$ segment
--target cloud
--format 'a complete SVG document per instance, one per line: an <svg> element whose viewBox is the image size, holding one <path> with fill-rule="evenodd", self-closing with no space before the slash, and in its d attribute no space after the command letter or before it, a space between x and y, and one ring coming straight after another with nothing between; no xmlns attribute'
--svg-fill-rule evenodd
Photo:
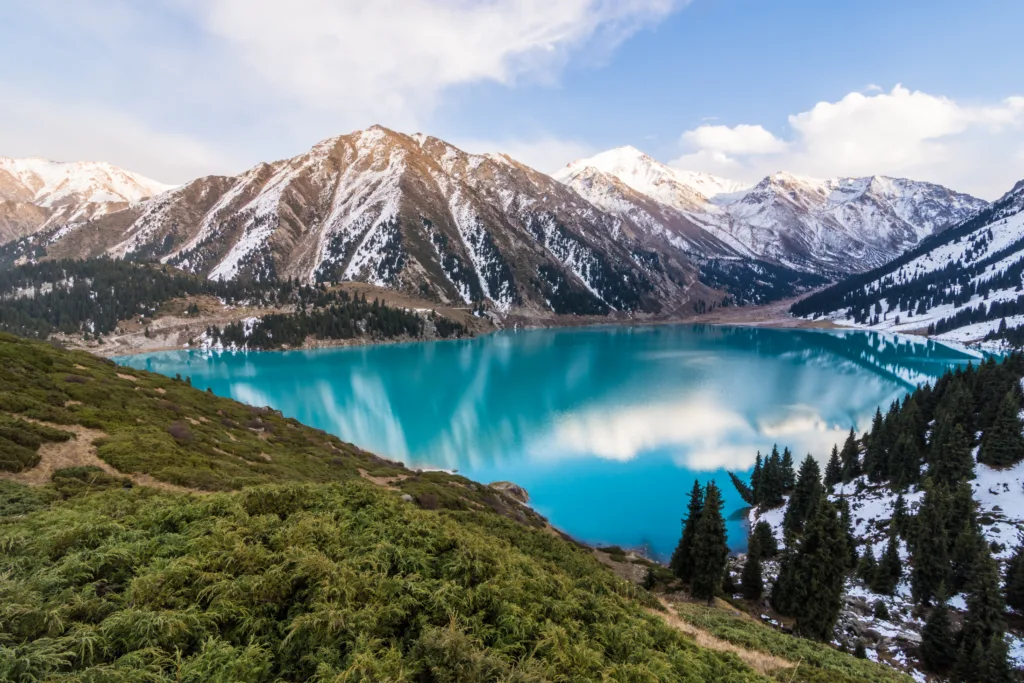
<svg viewBox="0 0 1024 683"><path fill-rule="evenodd" d="M572 161L593 155L597 151L595 147L581 141L560 139L552 136L542 136L532 140L511 139L498 141L480 140L456 140L452 142L466 151L474 153L499 152L503 153L524 164L545 173L553 173Z"/></svg>
<svg viewBox="0 0 1024 683"><path fill-rule="evenodd" d="M779 138L760 125L704 126L683 133L682 142L689 152L671 163L677 167L732 174L751 181L779 169L810 176L861 175L885 174L932 181L992 199L1006 191L1022 176L1022 169L1011 161L1008 151L1024 142L1024 97L1011 97L996 103L980 105L959 103L949 98L911 90L898 85L889 92L850 93L836 102L820 102L809 110L789 116L790 139Z"/></svg>
<svg viewBox="0 0 1024 683"><path fill-rule="evenodd" d="M102 13L88 10L73 0L54 0L44 3L22 3L17 11L0 10L0 52L11 61L32 45L47 44L45 53L0 77L5 110L11 107L12 90L29 94L42 117L6 112L3 143L16 138L25 143L1 149L0 154L42 154L62 158L88 157L120 161L126 168L170 182L296 154L320 139L379 123L407 131L432 128L436 110L450 90L488 82L512 88L524 83L555 83L568 63L602 60L627 38L686 4L687 0L299 0L154 0L148 3L108 0ZM508 152L542 160L558 157L556 141L508 142ZM122 142L103 131L123 126L129 136ZM90 140L90 124L99 124L98 134Z"/></svg>
<svg viewBox="0 0 1024 683"><path fill-rule="evenodd" d="M435 106L442 91L453 86L488 81L511 85L522 79L550 79L566 62L571 53L591 46L608 51L644 25L662 18L682 3L675 0L490 0L484 2L464 0L350 0L344 1L312 0L284 3L274 0L204 0L190 5L202 28L230 48L253 78L314 108L368 117L396 125L412 125Z"/></svg>
<svg viewBox="0 0 1024 683"><path fill-rule="evenodd" d="M0 150L4 156L21 157L40 156L62 161L101 160L149 176L158 181L172 184L185 182L203 174L237 170L228 157L198 140L183 134L155 129L125 113L88 103L69 103L34 97L25 93L8 91L0 101Z"/></svg>

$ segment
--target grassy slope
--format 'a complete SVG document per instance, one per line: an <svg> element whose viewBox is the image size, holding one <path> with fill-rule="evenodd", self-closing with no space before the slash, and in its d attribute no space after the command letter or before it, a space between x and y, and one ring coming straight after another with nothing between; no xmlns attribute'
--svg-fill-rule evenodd
<svg viewBox="0 0 1024 683"><path fill-rule="evenodd" d="M0 337L0 413L104 431L97 455L120 470L215 493L183 494L130 485L130 480L87 468L59 470L47 486L32 488L0 480L0 681L489 681L592 680L649 681L766 680L732 654L702 648L646 610L657 603L646 593L615 578L590 552L546 530L542 520L499 493L445 474L417 475L272 412L260 411L195 390L169 378L121 369L86 354L62 352L44 344ZM777 672L780 680L811 680L826 670L805 668ZM859 680L890 680L877 666ZM384 487L362 478L359 469L391 482ZM402 502L403 491L419 503Z"/></svg>

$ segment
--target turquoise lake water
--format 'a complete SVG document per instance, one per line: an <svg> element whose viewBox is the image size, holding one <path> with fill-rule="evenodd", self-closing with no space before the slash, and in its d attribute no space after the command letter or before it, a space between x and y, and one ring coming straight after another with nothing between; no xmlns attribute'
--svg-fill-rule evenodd
<svg viewBox="0 0 1024 683"><path fill-rule="evenodd" d="M476 481L511 480L528 489L532 505L555 525L584 542L639 547L663 559L674 549L692 480L716 479L725 494L727 516L743 507L725 471L749 472L757 452L789 445L799 461L808 452L823 461L852 426L867 428L876 407L970 359L968 355L931 342L850 331L785 330L683 325L629 328L616 327L500 333L472 340L285 352L169 352L119 358L120 363L169 375L191 376L194 386L258 406L267 405L374 452L414 467L453 469ZM740 550L746 544L741 520L729 521L730 545Z"/></svg>

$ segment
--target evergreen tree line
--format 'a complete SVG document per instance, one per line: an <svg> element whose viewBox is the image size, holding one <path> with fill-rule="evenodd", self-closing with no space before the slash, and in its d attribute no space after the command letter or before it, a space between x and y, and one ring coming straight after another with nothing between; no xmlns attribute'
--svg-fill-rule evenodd
<svg viewBox="0 0 1024 683"><path fill-rule="evenodd" d="M1006 325L1005 318L1024 314L1024 295L1019 295L1016 299L1004 301L982 302L976 306L962 309L951 316L945 317L928 326L928 335L939 334L961 327L972 324L994 320L1002 319L1000 327L993 333L987 336L991 338L1004 338L1006 334Z"/></svg>
<svg viewBox="0 0 1024 683"><path fill-rule="evenodd" d="M364 293L351 298L344 292L338 292L332 303L307 309L303 307L295 313L266 315L249 324L239 321L222 327L214 326L207 327L207 337L215 344L243 349L266 350L301 346L308 337L324 340L350 339L365 336L376 339L385 339L399 337L422 337L424 330L424 319L414 312L388 306L376 299L369 303ZM461 324L432 312L429 316L439 337L460 336L466 334L466 328Z"/></svg>
<svg viewBox="0 0 1024 683"><path fill-rule="evenodd" d="M737 305L755 305L790 297L813 288L822 286L830 281L826 278L817 274L801 272L782 266L761 261L756 261L733 259L706 259L699 264L699 281L714 289L723 290L729 293L731 302Z"/></svg>
<svg viewBox="0 0 1024 683"><path fill-rule="evenodd" d="M974 448L978 450L977 462L994 467L1007 467L1024 459L1024 426L1019 418L1024 355L1017 353L997 363L994 359L957 369L889 406L887 413L877 410L870 430L859 440L852 429L842 448L833 447L822 479L817 461L809 456L802 464L783 519L784 548L780 555L780 572L770 594L771 605L782 614L795 617L799 634L829 640L840 608L844 579L853 572L875 592L892 596L901 580L908 578L913 599L928 617L919 656L928 670L965 682L1010 681L1006 640L1005 606L1024 612L1024 544L1017 548L1002 577L983 533L970 482L975 476ZM859 558L848 504L843 497L828 499L834 485L856 481L859 488L870 485L885 486L897 493L882 554L877 557L870 541ZM765 476L775 479L774 454L763 461L758 456L749 486L734 476L741 497L767 508L779 502L775 495L765 497ZM749 561L743 572L743 595L757 600L761 594L760 545L765 532L757 526L751 532ZM946 599L966 592L967 611L961 629L955 630ZM908 510L903 493L913 486L925 493L915 511ZM906 568L899 552L904 547L910 558Z"/></svg>

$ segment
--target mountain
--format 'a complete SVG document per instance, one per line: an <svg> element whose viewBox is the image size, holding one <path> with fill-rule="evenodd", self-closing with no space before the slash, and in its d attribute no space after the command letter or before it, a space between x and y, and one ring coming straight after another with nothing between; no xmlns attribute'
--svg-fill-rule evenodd
<svg viewBox="0 0 1024 683"><path fill-rule="evenodd" d="M0 680L28 683L92 680L281 682L318 681L504 681L596 680L884 683L911 680L886 667L771 628L733 610L672 603L618 576L668 572L663 567L615 548L603 554L567 538L523 502L527 494L507 481L488 485L445 472L409 470L267 408L245 405L190 386L190 381L124 368L94 356L0 334L0 585L4 609L0 625Z"/></svg>
<svg viewBox="0 0 1024 683"><path fill-rule="evenodd" d="M124 209L132 204L166 191L172 187L102 162L57 162L39 158L17 159L0 157L0 243L19 238L50 226L85 220Z"/></svg>
<svg viewBox="0 0 1024 683"><path fill-rule="evenodd" d="M985 201L929 183L880 176L818 180L777 172L752 187L710 175L678 170L660 163L632 147L624 147L571 163L554 176L606 211L622 216L649 215L648 230L670 230L676 225L697 226L724 243L740 255L763 259L801 270L824 274L859 272L882 264L927 236L961 220L987 205Z"/></svg>
<svg viewBox="0 0 1024 683"><path fill-rule="evenodd" d="M970 218L939 234L926 238L918 246L887 265L847 279L794 305L791 311L796 315L817 319L824 318L841 325L897 332L925 333L946 341L973 342L988 338L1005 340L1017 346L1024 342L1024 329L1024 297L1020 294L1024 269L1024 180L1008 193Z"/></svg>
<svg viewBox="0 0 1024 683"><path fill-rule="evenodd" d="M683 299L686 283L695 280L695 269L678 251L652 253L631 221L605 214L562 184L503 155L472 155L433 137L403 135L378 126L326 140L296 158L259 165L236 177L206 176L119 212L41 232L34 241L52 257L80 258L105 254L134 259L155 259L213 279L252 278L256 279L295 278L305 281L357 280L414 294L447 304L473 305L487 300L496 312L606 313L611 310L649 312ZM678 238L693 250L726 253L730 250L696 228L691 235Z"/></svg>

